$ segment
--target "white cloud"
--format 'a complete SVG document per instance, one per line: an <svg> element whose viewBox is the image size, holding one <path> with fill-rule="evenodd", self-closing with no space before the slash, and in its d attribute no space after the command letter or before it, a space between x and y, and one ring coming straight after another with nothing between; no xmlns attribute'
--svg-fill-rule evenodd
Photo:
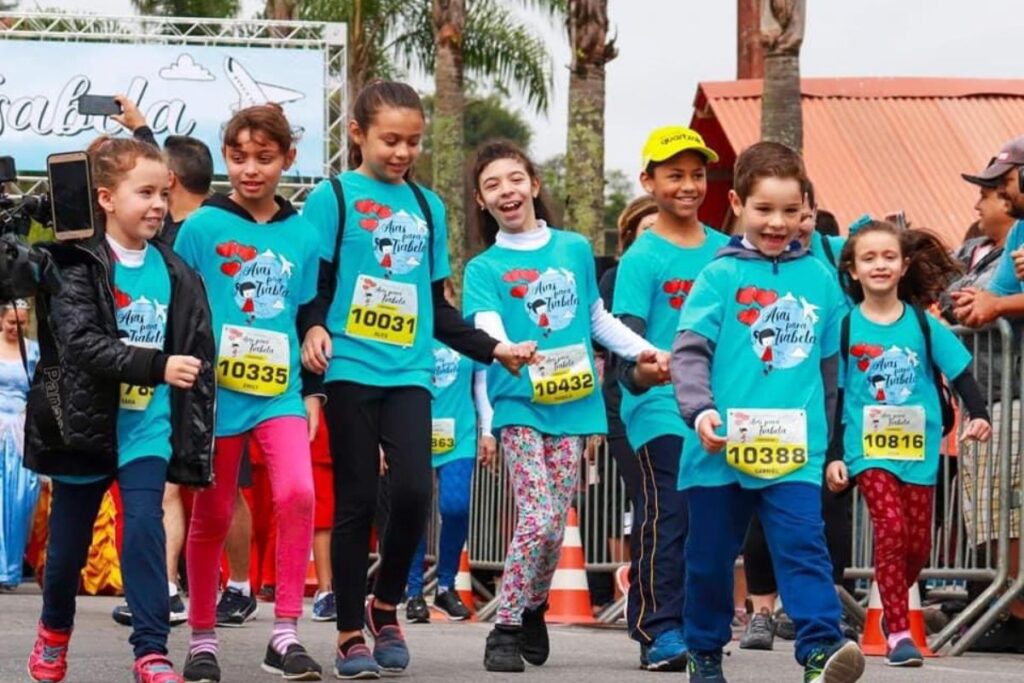
<svg viewBox="0 0 1024 683"><path fill-rule="evenodd" d="M177 58L176 62L167 67L163 68L159 72L160 77L166 80L211 81L216 79L211 72L201 65L195 62L193 57L190 54L184 53Z"/></svg>

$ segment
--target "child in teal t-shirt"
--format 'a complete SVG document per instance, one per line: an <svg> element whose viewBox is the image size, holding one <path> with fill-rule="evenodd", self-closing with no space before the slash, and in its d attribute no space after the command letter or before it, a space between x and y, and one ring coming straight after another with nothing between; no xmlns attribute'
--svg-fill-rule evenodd
<svg viewBox="0 0 1024 683"><path fill-rule="evenodd" d="M829 463L827 475L829 487L837 491L849 485L848 475L855 477L872 519L875 542L875 573L888 629L888 656L890 664L919 667L924 661L909 632L907 588L915 584L929 558L932 532L932 505L944 427L938 372L947 377L965 402L970 418L964 429L964 438L986 441L991 433L987 407L969 368L972 357L957 337L925 311L960 270L937 239L929 233L899 229L888 222L872 221L861 227L843 249L843 263L850 262L848 293L857 304L841 324L845 341L839 369L843 391L842 459Z"/></svg>
<svg viewBox="0 0 1024 683"><path fill-rule="evenodd" d="M616 364L622 387L621 413L628 438L640 468L642 489L634 492L633 557L626 617L630 636L641 644L647 669L660 671L683 670L687 661L682 626L685 569L684 554L687 532L687 494L679 488L679 466L683 445L694 436L682 419L670 385L639 389L632 381L634 363ZM729 238L701 223L697 215L707 190L707 165L719 159L695 131L676 125L653 130L644 146L641 182L659 209L654 226L639 236L620 261L616 278L613 313L657 348L670 348L692 287L701 269L713 260Z"/></svg>
<svg viewBox="0 0 1024 683"><path fill-rule="evenodd" d="M508 466L517 508L516 531L506 557L496 627L488 637L483 664L490 671L523 672L525 660L539 665L548 658L548 640L543 617L575 484L585 436L606 432L606 416L595 369L591 338L628 360L639 359L637 372L667 380L667 354L661 353L606 312L598 294L593 253L585 236L548 227L538 216L548 215L538 197L541 184L530 160L510 143L492 142L478 150L474 182L486 241L492 245L467 264L463 292L463 314L496 338L536 338L540 361L516 378L492 369L487 372L487 394L494 407L494 427L499 430L503 457Z"/></svg>
<svg viewBox="0 0 1024 683"><path fill-rule="evenodd" d="M799 226L806 174L800 156L780 143L758 142L738 157L730 200L740 233L698 277L679 321L679 333L673 346L672 377L682 417L698 436L685 446L680 479L688 488L690 510L684 626L690 655L690 676L712 681L721 676L722 647L731 640L733 568L753 512L758 515L768 539L782 599L797 628L796 659L805 669L805 680L855 681L863 673L864 661L857 644L844 640L839 625L841 610L832 582L830 561L822 532L820 484L835 400L839 318L843 309L842 296L833 274L794 240Z"/></svg>

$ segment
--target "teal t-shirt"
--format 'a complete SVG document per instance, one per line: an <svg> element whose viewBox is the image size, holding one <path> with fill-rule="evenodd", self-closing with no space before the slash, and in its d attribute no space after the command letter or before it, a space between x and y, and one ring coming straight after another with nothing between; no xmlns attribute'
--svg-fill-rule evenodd
<svg viewBox="0 0 1024 683"><path fill-rule="evenodd" d="M693 331L709 340L714 348L711 364L711 391L725 428L729 426L729 410L733 410L737 423L744 418L743 410L766 409L804 411L808 447L804 465L776 479L762 479L745 473L727 463L728 452L707 453L697 438L685 443L679 474L679 488L720 486L737 483L746 488L760 488L781 482L807 482L820 486L829 432L820 362L838 352L839 323L845 307L833 272L818 259L804 255L794 260L775 263L761 258L719 257L700 272L679 321L679 331Z"/></svg>
<svg viewBox="0 0 1024 683"><path fill-rule="evenodd" d="M217 352L218 393L215 436L243 434L265 420L283 416L306 416L301 394L300 349L297 326L297 308L315 298L318 272L319 235L315 228L286 204L271 222L261 224L224 197L218 195L215 206L208 202L184 221L174 246L178 254L203 277L211 309Z"/></svg>
<svg viewBox="0 0 1024 683"><path fill-rule="evenodd" d="M924 336L914 312L906 304L902 315L896 322L881 324L868 320L857 305L850 313L850 354L840 362L840 382L844 389L844 458L852 477L870 468L884 469L904 482L917 485L934 485L937 479L942 433L941 410ZM948 379L953 380L968 368L973 357L954 333L928 314L933 362Z"/></svg>
<svg viewBox="0 0 1024 683"><path fill-rule="evenodd" d="M607 425L601 389L597 381L591 338L590 308L599 298L593 254L589 242L580 234L551 228L549 242L537 250L524 251L492 246L466 264L462 310L469 319L479 312L496 312L500 315L509 338L514 341L536 340L543 362L522 371L518 379L496 364L488 368L488 395L495 411L493 425L496 430L506 426L528 426L546 435L585 435L606 433Z"/></svg>
<svg viewBox="0 0 1024 683"><path fill-rule="evenodd" d="M432 371L433 308L431 283L450 276L447 246L446 212L443 204L435 193L423 188L433 218L431 230L409 185L385 183L351 170L340 175L346 202L346 224L344 228L337 287L326 321L333 340L333 355L326 373L326 381L349 381L374 386L420 386L430 390ZM318 228L320 259L332 260L339 218L336 196L328 180L315 187L303 208L304 216Z"/></svg>
<svg viewBox="0 0 1024 683"><path fill-rule="evenodd" d="M704 225L705 240L698 247L681 247L650 230L640 235L621 259L616 278L613 313L617 316L629 315L642 319L646 326L646 339L659 349L670 350L676 335L680 315L699 272L728 241L728 237ZM635 451L657 437L671 435L688 438L692 433L681 418L672 385L651 388L638 396L622 388L621 414L630 444Z"/></svg>
<svg viewBox="0 0 1024 683"><path fill-rule="evenodd" d="M848 238L841 236L833 236L823 235L816 230L812 232L809 248L811 255L816 257L831 267L832 271L838 272L839 261L842 250ZM830 251L826 249L825 244L827 241Z"/></svg>
<svg viewBox="0 0 1024 683"><path fill-rule="evenodd" d="M433 453L432 464L437 468L456 460L476 458L477 444L477 423L472 394L473 373L483 367L435 339L433 343L434 370L432 376L433 397L432 408L432 449Z"/></svg>
<svg viewBox="0 0 1024 683"><path fill-rule="evenodd" d="M1012 253L1024 245L1024 221L1016 221L1007 235L1003 253L1000 258L996 271L988 285L988 289L999 296L1007 296L1021 293L1024 289L1024 283L1017 278L1012 257Z"/></svg>

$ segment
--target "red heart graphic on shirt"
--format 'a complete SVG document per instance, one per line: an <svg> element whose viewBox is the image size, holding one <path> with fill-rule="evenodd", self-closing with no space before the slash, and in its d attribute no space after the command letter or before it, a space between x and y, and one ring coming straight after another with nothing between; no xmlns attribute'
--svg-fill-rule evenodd
<svg viewBox="0 0 1024 683"><path fill-rule="evenodd" d="M359 221L359 226L365 230L372 232L378 227L379 221L375 218L364 218Z"/></svg>
<svg viewBox="0 0 1024 683"><path fill-rule="evenodd" d="M681 280L676 279L667 281L663 284L663 291L668 294L673 295L677 294L680 290L681 284L682 284Z"/></svg>
<svg viewBox="0 0 1024 683"><path fill-rule="evenodd" d="M520 278L518 269L512 269L504 273L502 277L503 281L511 283L519 280Z"/></svg>
<svg viewBox="0 0 1024 683"><path fill-rule="evenodd" d="M521 279L531 283L539 279L540 275L539 271L535 269L526 269L521 271L520 275Z"/></svg>
<svg viewBox="0 0 1024 683"><path fill-rule="evenodd" d="M373 213L377 205L375 201L371 199L363 199L355 201L355 207L358 212L366 214L367 213Z"/></svg>
<svg viewBox="0 0 1024 683"><path fill-rule="evenodd" d="M524 298L529 288L525 285L517 285L510 290L511 295L516 298Z"/></svg>
<svg viewBox="0 0 1024 683"><path fill-rule="evenodd" d="M759 313L758 309L754 308L750 308L740 311L737 315L737 317L740 322L748 326L752 325L758 319Z"/></svg>
<svg viewBox="0 0 1024 683"><path fill-rule="evenodd" d="M864 355L870 358L877 358L883 354L884 350L882 346L876 345L870 345L864 344Z"/></svg>
<svg viewBox="0 0 1024 683"><path fill-rule="evenodd" d="M225 258L229 258L235 255L238 246L236 242L232 241L218 244L215 249L218 255Z"/></svg>
<svg viewBox="0 0 1024 683"><path fill-rule="evenodd" d="M684 301L684 298L680 296L670 298L669 302L672 307L677 310L681 309Z"/></svg>
<svg viewBox="0 0 1024 683"><path fill-rule="evenodd" d="M386 219L391 217L393 213L392 208L382 205L376 206L376 215L381 219Z"/></svg>
<svg viewBox="0 0 1024 683"><path fill-rule="evenodd" d="M681 283L681 291L688 295L691 291L695 280L683 280Z"/></svg>
<svg viewBox="0 0 1024 683"><path fill-rule="evenodd" d="M230 261L225 263L221 264L221 271L228 276L233 277L240 271L241 267L241 263L234 261Z"/></svg>
<svg viewBox="0 0 1024 683"><path fill-rule="evenodd" d="M256 248L252 246L238 246L237 251L238 255L246 262L250 261L256 258L258 252Z"/></svg>
<svg viewBox="0 0 1024 683"><path fill-rule="evenodd" d="M865 351L864 351L866 344L862 343L857 343L850 347L849 353L854 357L860 357L864 355Z"/></svg>
<svg viewBox="0 0 1024 683"><path fill-rule="evenodd" d="M772 290L758 290L755 296L755 299L760 306L766 307L775 302L778 298L778 294Z"/></svg>
<svg viewBox="0 0 1024 683"><path fill-rule="evenodd" d="M757 288L752 286L748 287L744 287L738 290L736 296L736 301L742 305L749 305L754 302L757 292Z"/></svg>
<svg viewBox="0 0 1024 683"><path fill-rule="evenodd" d="M862 358L857 364L858 369L862 372L866 372L870 365L870 360L867 358Z"/></svg>
<svg viewBox="0 0 1024 683"><path fill-rule="evenodd" d="M116 308L121 309L128 307L131 304L132 300L130 296L115 286L113 291Z"/></svg>

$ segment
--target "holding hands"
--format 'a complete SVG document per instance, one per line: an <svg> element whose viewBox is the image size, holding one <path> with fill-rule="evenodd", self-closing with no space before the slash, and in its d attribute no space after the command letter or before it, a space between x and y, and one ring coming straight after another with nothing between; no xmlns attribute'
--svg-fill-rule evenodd
<svg viewBox="0 0 1024 683"><path fill-rule="evenodd" d="M668 352L652 349L647 349L638 355L634 369L634 379L640 387L650 387L668 384L671 380L669 369L670 356Z"/></svg>
<svg viewBox="0 0 1024 683"><path fill-rule="evenodd" d="M522 365L532 365L540 361L540 357L537 353L537 343L533 341L525 341L514 344L500 343L494 348L493 358L514 376L519 377Z"/></svg>

